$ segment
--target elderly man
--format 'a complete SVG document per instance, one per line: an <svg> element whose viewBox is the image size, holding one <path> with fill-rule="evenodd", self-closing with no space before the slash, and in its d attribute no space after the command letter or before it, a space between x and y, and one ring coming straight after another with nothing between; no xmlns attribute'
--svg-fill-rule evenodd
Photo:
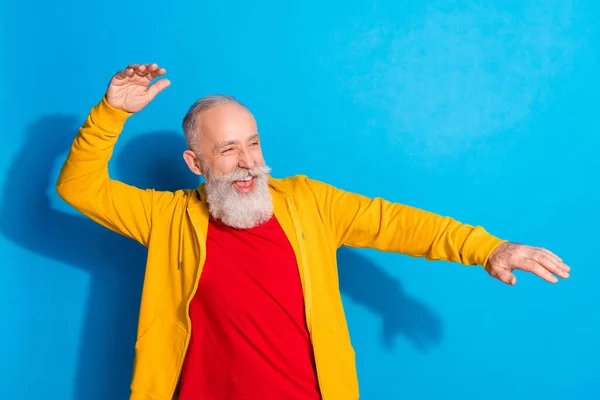
<svg viewBox="0 0 600 400"><path fill-rule="evenodd" d="M477 227L408 206L347 192L300 175L278 180L270 176L261 149L261 139L252 113L231 96L210 96L201 99L191 107L182 124L189 149L182 156L192 172L206 179L197 189L171 192L139 189L109 178L108 165L113 149L127 119L150 103L170 82L162 76L167 72L155 64L131 65L113 76L101 101L91 111L74 141L55 188L63 199L86 216L112 230L140 242L149 249L141 304L131 394L131 400L254 399L306 399L345 400L359 398L355 360L338 287L336 252L340 246L367 247L419 257L483 266L490 275L511 286L517 282L512 270L529 271L552 283L569 276L569 267L550 251L504 241Z"/></svg>

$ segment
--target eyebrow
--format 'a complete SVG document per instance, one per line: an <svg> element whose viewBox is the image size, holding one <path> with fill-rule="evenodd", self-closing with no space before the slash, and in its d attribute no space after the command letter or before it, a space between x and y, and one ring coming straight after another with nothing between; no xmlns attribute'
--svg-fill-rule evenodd
<svg viewBox="0 0 600 400"><path fill-rule="evenodd" d="M214 148L214 151L217 152L224 147L230 146L235 144L238 142L234 140L229 140L231 141L227 141L216 144ZM255 134L251 136L246 140L249 141L254 140L259 138L259 134Z"/></svg>

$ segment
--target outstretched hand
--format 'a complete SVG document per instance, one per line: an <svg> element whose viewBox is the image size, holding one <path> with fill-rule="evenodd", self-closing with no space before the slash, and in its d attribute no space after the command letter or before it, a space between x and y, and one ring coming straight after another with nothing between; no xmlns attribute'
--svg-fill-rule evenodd
<svg viewBox="0 0 600 400"><path fill-rule="evenodd" d="M170 85L169 79L160 79L150 86L150 84L154 79L165 74L166 70L163 68L159 68L157 64L132 64L120 71L113 76L107 88L106 97L107 102L114 108L131 113L139 111L149 104L155 97L160 92Z"/></svg>
<svg viewBox="0 0 600 400"><path fill-rule="evenodd" d="M516 276L512 273L515 269L533 273L551 283L556 283L558 280L555 275L565 279L569 277L570 267L566 265L560 257L545 249L510 242L506 242L498 246L491 255L484 269L493 277L507 284L512 285L516 284Z"/></svg>

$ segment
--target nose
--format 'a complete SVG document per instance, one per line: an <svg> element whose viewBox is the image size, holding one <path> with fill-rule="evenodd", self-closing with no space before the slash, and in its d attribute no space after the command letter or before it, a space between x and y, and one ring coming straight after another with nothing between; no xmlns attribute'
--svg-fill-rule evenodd
<svg viewBox="0 0 600 400"><path fill-rule="evenodd" d="M257 165L256 164L256 163L251 156L247 149L245 149L241 152L239 160L239 166L243 168L250 169Z"/></svg>

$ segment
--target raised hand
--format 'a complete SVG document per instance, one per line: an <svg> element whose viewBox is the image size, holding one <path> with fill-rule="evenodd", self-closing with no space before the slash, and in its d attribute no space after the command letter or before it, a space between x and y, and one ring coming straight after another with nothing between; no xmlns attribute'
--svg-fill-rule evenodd
<svg viewBox="0 0 600 400"><path fill-rule="evenodd" d="M105 96L108 103L113 107L120 110L133 113L141 110L153 100L156 95L170 85L169 79L159 79L155 83L151 84L154 79L165 74L166 70L163 68L159 68L157 64L132 64L120 71L113 76L108 86L107 91Z"/></svg>
<svg viewBox="0 0 600 400"><path fill-rule="evenodd" d="M546 249L529 246L510 242L506 242L497 247L490 257L485 267L486 271L493 277L507 284L512 285L516 284L516 276L512 273L515 269L533 273L551 283L555 283L559 280L553 274L565 279L569 277L570 267L565 264L561 258Z"/></svg>

